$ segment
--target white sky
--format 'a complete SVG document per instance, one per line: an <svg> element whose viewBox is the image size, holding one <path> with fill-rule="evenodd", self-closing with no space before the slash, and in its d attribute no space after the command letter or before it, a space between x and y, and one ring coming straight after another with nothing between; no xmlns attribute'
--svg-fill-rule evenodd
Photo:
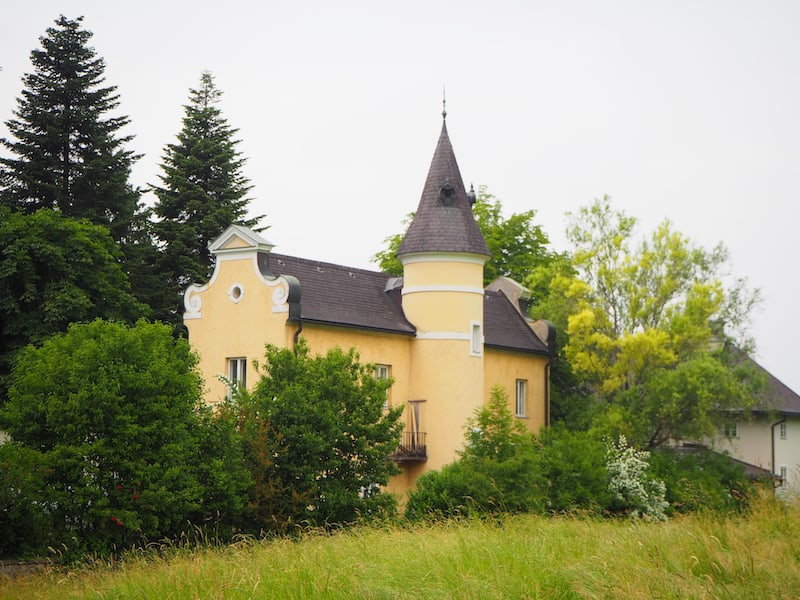
<svg viewBox="0 0 800 600"><path fill-rule="evenodd" d="M796 264L800 255L795 235L800 215L800 2L789 0L462 1L406 0L392 4L363 1L250 2L164 1L35 0L5 4L0 14L0 122L11 118L38 39L60 14L73 18L84 14L84 27L94 33L91 44L106 61L107 84L119 86L122 113L131 117L132 150L145 155L134 168L134 184L156 183L163 146L175 140L190 87L196 87L202 70L211 70L224 94L220 109L238 133L253 188L252 213L266 214L267 236L279 252L366 268L386 236L399 232L402 217L416 208L440 128L442 87L447 89L448 128L465 182L485 186L503 202L506 215L532 209L557 250L564 250L565 215L608 193L615 206L640 219L642 233L669 217L677 229L707 248L723 241L731 251L733 272L762 290L764 300L753 324L761 364L800 393L800 371L795 347L800 339L795 307L800 287Z"/></svg>

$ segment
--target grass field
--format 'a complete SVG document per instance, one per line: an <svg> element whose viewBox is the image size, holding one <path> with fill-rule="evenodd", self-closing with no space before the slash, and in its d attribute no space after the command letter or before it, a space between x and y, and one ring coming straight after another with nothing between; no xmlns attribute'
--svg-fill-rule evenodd
<svg viewBox="0 0 800 600"><path fill-rule="evenodd" d="M451 598L456 599L527 598L728 598L743 599L800 598L800 506L764 502L746 516L724 518L705 514L677 518L661 525L570 517L550 518L528 515L508 517L492 522L469 521L413 526L360 527L334 534L309 534L298 540L245 541L223 548L188 549L176 547L137 552L114 564L97 564L67 572L54 571L0 580L0 598L141 598L164 599L265 598Z"/></svg>

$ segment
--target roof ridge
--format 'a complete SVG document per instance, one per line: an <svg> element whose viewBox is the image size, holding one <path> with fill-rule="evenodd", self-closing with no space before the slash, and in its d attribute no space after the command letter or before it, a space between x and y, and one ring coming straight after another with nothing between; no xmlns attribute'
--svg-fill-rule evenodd
<svg viewBox="0 0 800 600"><path fill-rule="evenodd" d="M270 252L270 255L278 259L284 258L301 261L308 263L313 263L317 265L322 265L355 272L365 273L373 275L381 275L389 278L395 276L380 270L369 269L358 267L354 267L338 263L317 259L302 257L274 252Z"/></svg>

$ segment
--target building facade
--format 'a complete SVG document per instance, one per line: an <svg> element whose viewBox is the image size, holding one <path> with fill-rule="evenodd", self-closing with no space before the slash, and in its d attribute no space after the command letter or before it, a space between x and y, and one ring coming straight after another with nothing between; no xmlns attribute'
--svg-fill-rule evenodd
<svg viewBox="0 0 800 600"><path fill-rule="evenodd" d="M713 442L715 448L726 451L735 458L747 464L763 469L772 474L778 494L800 494L800 396L761 366L754 362L755 367L762 373L766 383L764 404L745 417L732 414L725 428Z"/></svg>
<svg viewBox="0 0 800 600"><path fill-rule="evenodd" d="M483 267L491 255L471 212L475 194L465 189L444 121L418 207L397 254L403 266L403 277L274 253L272 244L250 229L233 225L209 246L217 261L210 281L186 289L184 320L192 347L199 355L209 403L217 403L229 393L228 382L255 384L251 361L263 359L265 343L291 348L302 335L313 353L323 353L332 347L356 348L363 363L375 364L376 377L393 377L388 403L404 406L405 429L400 446L392 458L402 466L402 474L394 478L389 488L400 493L412 487L417 477L426 470L437 469L456 459L463 444L466 421L488 400L493 386L505 388L512 412L534 433L549 422L549 363L554 350L555 330L547 321L529 322L518 300L522 287L507 279L483 289Z"/></svg>

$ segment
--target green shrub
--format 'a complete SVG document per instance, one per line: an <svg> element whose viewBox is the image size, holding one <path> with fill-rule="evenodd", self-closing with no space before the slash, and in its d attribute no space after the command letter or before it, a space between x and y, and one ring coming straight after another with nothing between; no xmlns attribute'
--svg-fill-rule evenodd
<svg viewBox="0 0 800 600"><path fill-rule="evenodd" d="M46 547L54 541L49 537L52 527L47 509L41 500L45 479L49 471L43 455L37 451L13 442L0 443L0 533L0 557L24 557Z"/></svg>
<svg viewBox="0 0 800 600"><path fill-rule="evenodd" d="M417 480L417 489L410 493L405 516L414 519L426 516L446 517L504 512L523 512L538 509L541 505L543 484L537 466L535 438L526 431L510 411L507 393L501 388L495 387L492 391L489 403L479 409L466 425L466 445L459 460L437 471L427 472Z"/></svg>
<svg viewBox="0 0 800 600"><path fill-rule="evenodd" d="M539 438L539 455L538 466L541 478L544 482L545 509L552 513L575 512L601 513L611 505L612 496L608 489L608 478L605 460L606 447L603 442L584 432L567 430L564 426L555 426L542 432Z"/></svg>
<svg viewBox="0 0 800 600"><path fill-rule="evenodd" d="M323 355L312 355L306 342L301 338L294 350L268 345L257 385L251 393L240 390L232 406L237 415L245 450L245 459L254 483L250 489L248 516L255 532L287 533L302 525L338 527L372 515L391 514L396 498L379 490L398 469L387 457L398 445L402 428L400 407L384 410L386 392L392 381L377 379L372 366L361 363L355 350L331 349Z"/></svg>
<svg viewBox="0 0 800 600"><path fill-rule="evenodd" d="M155 539L177 536L193 525L214 525L233 519L242 506L237 497L245 493L247 479L231 424L219 421L201 403L202 380L195 369L196 359L186 340L175 340L169 326L139 321L134 327L100 320L71 326L67 332L50 338L40 348L27 347L21 354L12 373L8 402L0 409L0 424L16 442L41 454L44 482L36 499L47 508L53 547L66 546L69 559L86 552L101 555Z"/></svg>
<svg viewBox="0 0 800 600"><path fill-rule="evenodd" d="M727 455L704 448L682 449L673 449L665 448L652 453L651 462L653 473L666 483L666 498L673 510L682 514L704 510L724 513L740 511L746 508L754 497L757 489L753 481L748 478L742 465Z"/></svg>

